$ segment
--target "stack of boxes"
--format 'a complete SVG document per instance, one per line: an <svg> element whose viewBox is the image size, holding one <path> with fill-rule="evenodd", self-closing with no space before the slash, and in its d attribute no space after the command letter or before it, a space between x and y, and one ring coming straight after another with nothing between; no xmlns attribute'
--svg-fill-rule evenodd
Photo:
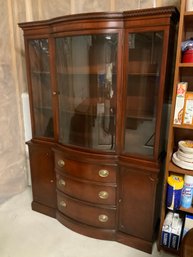
<svg viewBox="0 0 193 257"><path fill-rule="evenodd" d="M185 208L190 208L192 204L193 186L193 176L189 176L187 175L183 176L181 175L171 174L168 178L167 192L166 201L166 206L169 211L167 214L163 224L162 231L161 242L163 246L177 250L179 249L180 242L183 237L189 229L193 228L193 215L187 214L186 213L185 217L181 217L177 211L182 207ZM191 194L187 193L191 190Z"/></svg>
<svg viewBox="0 0 193 257"><path fill-rule="evenodd" d="M182 229L182 219L180 218L178 213L168 212L165 219L162 230L162 245L167 247L170 248L178 250L180 242Z"/></svg>

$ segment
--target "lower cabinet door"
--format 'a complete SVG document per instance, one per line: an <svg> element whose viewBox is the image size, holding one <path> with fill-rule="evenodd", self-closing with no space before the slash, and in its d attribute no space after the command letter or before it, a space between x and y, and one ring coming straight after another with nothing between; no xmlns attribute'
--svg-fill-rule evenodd
<svg viewBox="0 0 193 257"><path fill-rule="evenodd" d="M55 187L56 187L54 167L54 157L52 149L53 146L50 144L44 144L46 145L35 143L30 143L28 144L29 148L30 162L31 174L32 185L33 197L33 201L37 202L38 203L49 207L56 208L56 191Z"/></svg>
<svg viewBox="0 0 193 257"><path fill-rule="evenodd" d="M145 171L137 169L125 167L121 167L120 172L120 181L121 189L120 187L119 224L119 230L126 233L139 238L150 241L152 240L153 233L154 227L154 215L156 195L157 177L156 173L152 173Z"/></svg>

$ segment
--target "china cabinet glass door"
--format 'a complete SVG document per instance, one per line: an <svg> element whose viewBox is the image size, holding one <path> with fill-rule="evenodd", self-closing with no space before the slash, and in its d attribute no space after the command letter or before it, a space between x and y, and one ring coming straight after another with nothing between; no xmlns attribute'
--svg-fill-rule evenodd
<svg viewBox="0 0 193 257"><path fill-rule="evenodd" d="M64 36L66 37L56 38L56 49L57 79L59 98L59 143L95 149L106 150L114 150L115 146L115 127L116 107L115 103L116 85L117 44L118 37L117 34L96 34L92 35Z"/></svg>
<svg viewBox="0 0 193 257"><path fill-rule="evenodd" d="M34 137L45 137L52 138L54 137L53 126L52 98L51 93L51 85L49 57L48 39L32 39L34 40L29 40L28 44L29 48L30 68L30 73L32 93L32 108L33 118L32 116L34 127Z"/></svg>
<svg viewBox="0 0 193 257"><path fill-rule="evenodd" d="M126 153L137 154L152 157L154 150L156 127L156 116L159 93L161 64L162 60L163 42L163 32L140 32L136 33L129 33L128 38L128 55L127 78L127 91L125 124L124 143L124 150Z"/></svg>

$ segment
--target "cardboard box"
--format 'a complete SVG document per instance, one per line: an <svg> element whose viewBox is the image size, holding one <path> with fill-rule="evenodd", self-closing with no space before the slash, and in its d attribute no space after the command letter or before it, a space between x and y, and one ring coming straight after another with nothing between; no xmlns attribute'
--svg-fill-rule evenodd
<svg viewBox="0 0 193 257"><path fill-rule="evenodd" d="M187 232L192 228L193 228L193 215L187 214L186 213L185 219L183 233L183 238Z"/></svg>
<svg viewBox="0 0 193 257"><path fill-rule="evenodd" d="M179 248L180 241L181 237L182 225L182 220L179 216L179 214L175 213L174 212L172 223L171 235L170 244L170 248L178 250Z"/></svg>
<svg viewBox="0 0 193 257"><path fill-rule="evenodd" d="M164 221L162 229L161 242L162 245L167 247L170 248L178 250L181 238L182 226L183 222L179 215L179 213L168 212Z"/></svg>
<svg viewBox="0 0 193 257"><path fill-rule="evenodd" d="M177 86L176 101L175 105L174 118L174 124L182 124L183 116L184 107L185 101L185 95L187 90L188 84L187 82L179 82Z"/></svg>
<svg viewBox="0 0 193 257"><path fill-rule="evenodd" d="M193 125L193 92L186 92L185 99L184 109L183 118L183 124L189 125Z"/></svg>
<svg viewBox="0 0 193 257"><path fill-rule="evenodd" d="M173 213L171 212L169 212L166 216L164 221L162 229L161 242L162 245L168 247L170 246L171 236L172 223L173 217Z"/></svg>

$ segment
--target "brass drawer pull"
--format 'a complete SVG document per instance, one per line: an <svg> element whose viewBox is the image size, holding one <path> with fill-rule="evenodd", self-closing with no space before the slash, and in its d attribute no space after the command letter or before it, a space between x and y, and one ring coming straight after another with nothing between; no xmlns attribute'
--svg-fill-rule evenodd
<svg viewBox="0 0 193 257"><path fill-rule="evenodd" d="M100 169L102 170L99 170L99 176L102 177L107 177L109 175L109 171L104 169Z"/></svg>
<svg viewBox="0 0 193 257"><path fill-rule="evenodd" d="M100 214L102 215L99 215L98 220L99 218L99 221L104 223L108 221L108 216L104 214Z"/></svg>
<svg viewBox="0 0 193 257"><path fill-rule="evenodd" d="M65 186L66 184L66 182L62 179L59 180L59 185L61 186Z"/></svg>
<svg viewBox="0 0 193 257"><path fill-rule="evenodd" d="M105 191L100 191L98 195L100 197L98 198L104 199L108 199L109 195L109 193Z"/></svg>
<svg viewBox="0 0 193 257"><path fill-rule="evenodd" d="M62 168L63 167L65 166L65 161L61 159L60 160L59 159L57 163L58 165L58 166Z"/></svg>
<svg viewBox="0 0 193 257"><path fill-rule="evenodd" d="M60 207L61 206L65 208L67 206L65 202L63 201L61 201L60 203Z"/></svg>

